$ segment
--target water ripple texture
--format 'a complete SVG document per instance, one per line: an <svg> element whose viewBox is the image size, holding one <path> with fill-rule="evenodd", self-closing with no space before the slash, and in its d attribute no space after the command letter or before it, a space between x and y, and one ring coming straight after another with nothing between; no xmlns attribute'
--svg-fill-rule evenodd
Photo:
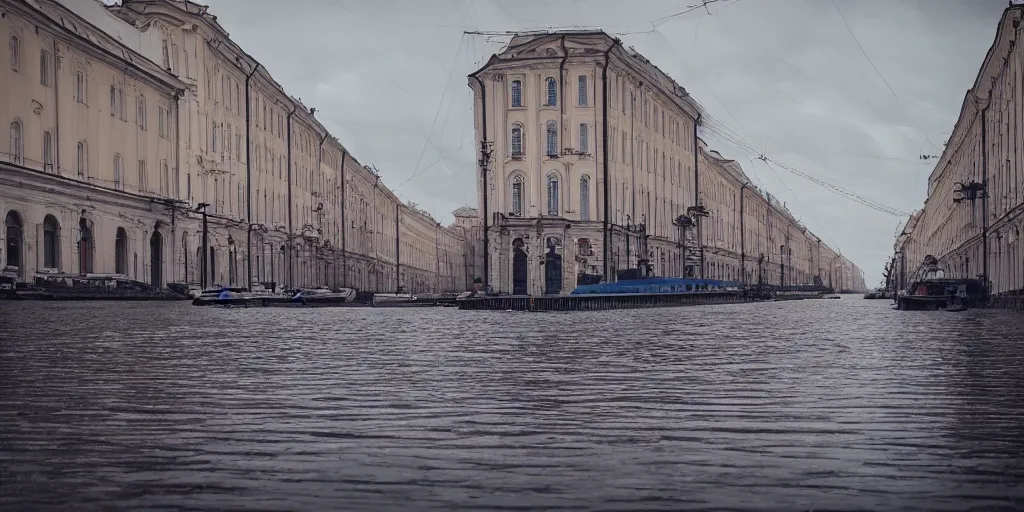
<svg viewBox="0 0 1024 512"><path fill-rule="evenodd" d="M0 510L811 510L1024 510L1024 314L1002 311L898 312L886 302L847 297L831 300L626 311L537 314L426 309L199 309L186 304L0 303Z"/></svg>

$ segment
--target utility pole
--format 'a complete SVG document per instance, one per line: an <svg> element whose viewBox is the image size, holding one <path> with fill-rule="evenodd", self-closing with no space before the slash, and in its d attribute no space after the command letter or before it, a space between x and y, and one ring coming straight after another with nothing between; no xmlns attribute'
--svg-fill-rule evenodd
<svg viewBox="0 0 1024 512"><path fill-rule="evenodd" d="M208 203L199 203L194 211L202 214L202 255L201 262L202 274L200 282L202 290L205 290L207 286L208 262L208 226L207 211Z"/></svg>
<svg viewBox="0 0 1024 512"><path fill-rule="evenodd" d="M493 151L493 142L486 141L486 131L484 133L484 140L481 141L480 148L481 155L478 163L481 167L483 195L482 199L483 215L483 267L483 282L485 293L488 289L489 285L489 271L490 267L489 256L489 228L488 215L489 217L488 199L490 194L488 177L492 163ZM483 122L486 130L486 116Z"/></svg>

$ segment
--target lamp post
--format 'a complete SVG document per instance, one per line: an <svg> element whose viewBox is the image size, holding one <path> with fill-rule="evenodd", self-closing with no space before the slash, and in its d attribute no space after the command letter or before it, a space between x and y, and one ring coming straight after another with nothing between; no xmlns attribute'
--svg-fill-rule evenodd
<svg viewBox="0 0 1024 512"><path fill-rule="evenodd" d="M194 211L202 214L202 238L201 242L202 248L201 266L202 270L202 274L200 282L202 290L205 290L207 285L208 263L208 224L207 211L208 203L199 203L196 207Z"/></svg>
<svg viewBox="0 0 1024 512"><path fill-rule="evenodd" d="M692 227L694 223L693 219L687 215L681 214L673 220L673 224L677 227L679 240L676 246L680 248L681 260L681 269L682 277L687 277L686 268L686 242L685 233L686 229Z"/></svg>
<svg viewBox="0 0 1024 512"><path fill-rule="evenodd" d="M953 201L958 204L966 200L971 203L972 219L974 214L974 203L977 199L981 199L983 211L982 216L982 276L985 293L987 294L989 289L988 262L988 219L987 204L988 196L986 184L971 180L966 183L962 182L957 182L954 184Z"/></svg>

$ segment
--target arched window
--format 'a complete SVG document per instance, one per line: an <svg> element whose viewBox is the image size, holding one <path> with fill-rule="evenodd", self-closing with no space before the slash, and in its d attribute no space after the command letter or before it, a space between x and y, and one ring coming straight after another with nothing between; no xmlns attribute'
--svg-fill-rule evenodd
<svg viewBox="0 0 1024 512"><path fill-rule="evenodd" d="M547 178L547 197L548 215L553 216L559 216L559 181L557 175L554 173L550 173Z"/></svg>
<svg viewBox="0 0 1024 512"><path fill-rule="evenodd" d="M547 143L546 147L548 156L558 155L557 147L558 143L557 142L558 137L557 134L557 126L555 121L548 121L546 128Z"/></svg>
<svg viewBox="0 0 1024 512"><path fill-rule="evenodd" d="M11 157L11 161L15 164L20 165L24 165L24 152L23 129L21 122L17 119L11 122L10 127Z"/></svg>
<svg viewBox="0 0 1024 512"><path fill-rule="evenodd" d="M114 188L119 190L123 188L123 165L122 156L116 153L113 159L114 184Z"/></svg>
<svg viewBox="0 0 1024 512"><path fill-rule="evenodd" d="M60 268L60 256L59 252L60 236L60 225L56 218L52 215L47 215L44 220L44 233L43 244L44 260L43 264L44 268L55 269Z"/></svg>
<svg viewBox="0 0 1024 512"><path fill-rule="evenodd" d="M546 101L545 106L557 106L557 84L556 79L552 77L548 77L546 80Z"/></svg>
<svg viewBox="0 0 1024 512"><path fill-rule="evenodd" d="M53 171L53 159L52 136L51 132L45 131L43 139L43 155L44 171L51 172Z"/></svg>
<svg viewBox="0 0 1024 512"><path fill-rule="evenodd" d="M522 82L519 80L513 80L511 86L511 107L522 107Z"/></svg>
<svg viewBox="0 0 1024 512"><path fill-rule="evenodd" d="M580 219L585 221L590 220L589 193L589 176L583 175L580 179Z"/></svg>
<svg viewBox="0 0 1024 512"><path fill-rule="evenodd" d="M581 153L588 154L589 152L588 144L589 136L588 131L588 126L585 122L579 125L579 150Z"/></svg>
<svg viewBox="0 0 1024 512"><path fill-rule="evenodd" d="M513 125L511 133L511 154L514 156L519 156L523 155L522 138L522 126L517 123Z"/></svg>
<svg viewBox="0 0 1024 512"><path fill-rule="evenodd" d="M78 176L83 178L87 176L88 170L88 162L87 145L85 141L80 141L77 145L77 172Z"/></svg>
<svg viewBox="0 0 1024 512"><path fill-rule="evenodd" d="M524 183L522 176L516 175L512 181L512 214L520 218L523 214L523 205Z"/></svg>

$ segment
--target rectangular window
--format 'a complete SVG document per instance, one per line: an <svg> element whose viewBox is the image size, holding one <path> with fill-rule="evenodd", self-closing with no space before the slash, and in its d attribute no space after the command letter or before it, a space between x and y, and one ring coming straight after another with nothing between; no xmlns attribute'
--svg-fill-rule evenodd
<svg viewBox="0 0 1024 512"><path fill-rule="evenodd" d="M51 86L50 73L51 75L50 62L50 54L44 50L40 53L40 84L47 87Z"/></svg>
<svg viewBox="0 0 1024 512"><path fill-rule="evenodd" d="M117 112L117 92L115 86L111 84L110 91L110 115L115 116Z"/></svg>
<svg viewBox="0 0 1024 512"><path fill-rule="evenodd" d="M18 71L20 67L20 39L16 36L11 36L10 41L10 66L11 70Z"/></svg>
<svg viewBox="0 0 1024 512"><path fill-rule="evenodd" d="M162 105L159 109L158 127L159 135L164 138L168 138L168 128L169 112Z"/></svg>
<svg viewBox="0 0 1024 512"><path fill-rule="evenodd" d="M146 110L145 97L141 95L137 97L137 123L138 127L142 130L146 130Z"/></svg>
<svg viewBox="0 0 1024 512"><path fill-rule="evenodd" d="M75 87L75 91L76 101L83 104L87 104L86 97L86 81L84 71L76 71Z"/></svg>
<svg viewBox="0 0 1024 512"><path fill-rule="evenodd" d="M241 139L241 135L239 132L235 137L235 152L236 160L241 160L240 154L242 147Z"/></svg>
<svg viewBox="0 0 1024 512"><path fill-rule="evenodd" d="M53 172L53 160L52 137L51 132L45 131L43 139L43 153L44 171L49 172Z"/></svg>
<svg viewBox="0 0 1024 512"><path fill-rule="evenodd" d="M588 130L588 125L584 123L579 125L579 151L584 154L589 154L588 141L589 137Z"/></svg>
<svg viewBox="0 0 1024 512"><path fill-rule="evenodd" d="M160 182L161 193L166 196L168 196L170 192L170 175L169 170L168 163L166 159L161 160L161 184Z"/></svg>
<svg viewBox="0 0 1024 512"><path fill-rule="evenodd" d="M138 189L141 193L147 191L146 166L144 160L138 160Z"/></svg>
<svg viewBox="0 0 1024 512"><path fill-rule="evenodd" d="M166 39L162 41L162 55L163 67L165 70L170 69L170 55L168 42Z"/></svg>
<svg viewBox="0 0 1024 512"><path fill-rule="evenodd" d="M580 75L578 78L578 86L579 106L588 106L588 99L587 76L585 75Z"/></svg>
<svg viewBox="0 0 1024 512"><path fill-rule="evenodd" d="M512 107L522 107L522 82L519 80L514 80L511 85L511 97Z"/></svg>

